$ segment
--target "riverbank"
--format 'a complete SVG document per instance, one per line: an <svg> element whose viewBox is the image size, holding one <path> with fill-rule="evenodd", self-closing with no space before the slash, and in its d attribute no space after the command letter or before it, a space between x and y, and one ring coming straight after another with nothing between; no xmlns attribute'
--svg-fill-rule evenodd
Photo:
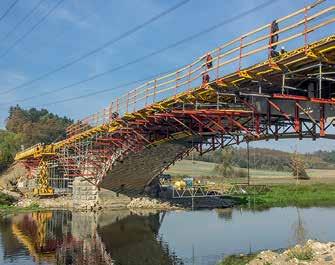
<svg viewBox="0 0 335 265"><path fill-rule="evenodd" d="M262 208L294 206L300 207L323 206L335 206L335 184L320 184L306 185L301 183L297 185L271 185L266 192L254 195L231 198L232 197L220 198L198 198L194 199L194 208L223 208L232 207L236 205L242 205L243 207ZM119 201L113 201L116 199L109 199L93 205L87 203L78 206L74 205L73 200L71 196L62 196L54 198L22 198L18 199L4 193L0 193L0 211L18 211L42 209L64 209L87 210L99 210L104 209L109 210L132 209L147 209L170 210L191 208L191 199L185 198L178 201L174 200L168 201L163 201L147 197L136 198Z"/></svg>
<svg viewBox="0 0 335 265"><path fill-rule="evenodd" d="M308 265L331 264L335 264L335 242L323 243L311 240L308 240L305 245L297 245L292 248L286 250L281 253L272 251L263 251L258 254L242 255L236 256L236 255L225 258L219 265L262 265L266 264L277 265L294 265L303 264Z"/></svg>
<svg viewBox="0 0 335 265"><path fill-rule="evenodd" d="M252 206L261 207L275 207L296 206L300 207L321 206L335 206L335 184L317 184L307 185L300 183L301 184L289 185L275 185L269 186L269 190L263 193L251 196L247 198L249 202Z"/></svg>
<svg viewBox="0 0 335 265"><path fill-rule="evenodd" d="M32 205L38 205L42 209L63 209L89 211L110 210L137 209L152 209L165 211L193 209L230 208L248 202L244 199L236 198L220 198L216 197L200 198L195 198L192 208L192 200L189 198L174 199L168 200L163 200L147 197L138 197L125 200L126 199L121 200L111 199L107 201L101 199L96 202L82 202L79 204L75 204L71 196L61 196L54 198L23 198L13 204L19 208L28 208Z"/></svg>
<svg viewBox="0 0 335 265"><path fill-rule="evenodd" d="M2 213L21 212L27 212L39 210L41 209L39 205L35 203L32 203L28 205L24 206L18 206L17 204L18 200L17 198L7 194L0 192L0 214Z"/></svg>

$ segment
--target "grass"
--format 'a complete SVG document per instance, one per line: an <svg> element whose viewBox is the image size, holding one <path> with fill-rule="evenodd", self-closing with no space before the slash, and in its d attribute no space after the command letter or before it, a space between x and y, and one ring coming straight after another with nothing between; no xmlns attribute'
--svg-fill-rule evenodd
<svg viewBox="0 0 335 265"><path fill-rule="evenodd" d="M274 207L297 206L303 207L318 206L335 206L335 170L319 170L313 169L307 171L311 178L310 180L301 180L298 185L293 177L292 177L290 172L283 172L264 170L259 170L253 169L250 171L251 175L251 184L265 184L270 186L272 188L268 192L247 198L248 197L243 198L245 201L250 200L250 202L255 204L256 207ZM221 182L222 178L215 175L214 171L215 163L199 161L183 160L178 162L166 172L174 176L194 176ZM246 179L224 179L225 182L245 182Z"/></svg>
<svg viewBox="0 0 335 265"><path fill-rule="evenodd" d="M299 185L279 185L271 186L268 192L250 197L250 201L255 203L256 206L271 207L300 206L300 207L319 206L328 206L335 205L335 184L321 184L305 185L301 184Z"/></svg>
<svg viewBox="0 0 335 265"><path fill-rule="evenodd" d="M295 258L301 261L308 261L312 260L314 256L313 251L310 247L306 247L306 246L304 247L295 247L290 250L289 249L288 255L289 259L291 259Z"/></svg>
<svg viewBox="0 0 335 265"><path fill-rule="evenodd" d="M287 261L295 258L296 259L300 261L309 261L313 259L314 255L313 250L308 246L297 246L293 248L289 250L288 249L287 256L288 256ZM218 263L218 265L244 265L248 263L257 257L258 253L251 253L253 254L243 255L233 255L225 257L223 260ZM264 262L264 265L270 265L272 264L268 262Z"/></svg>
<svg viewBox="0 0 335 265"><path fill-rule="evenodd" d="M31 204L30 206L24 207L20 207L12 205L0 205L0 215L3 214L13 213L24 212L28 212L37 211L41 210L41 207L37 204Z"/></svg>
<svg viewBox="0 0 335 265"><path fill-rule="evenodd" d="M228 256L221 261L218 265L244 265L254 259L257 255L258 254L250 254L248 255L234 255Z"/></svg>
<svg viewBox="0 0 335 265"><path fill-rule="evenodd" d="M213 170L217 164L215 163L200 161L184 160L176 162L174 166L170 167L167 171L167 173L173 176L186 175L191 175L207 177L210 176L220 176ZM270 177L268 176L277 177L288 177L290 174L290 172L285 172L256 169L250 169L250 175L257 177Z"/></svg>
<svg viewBox="0 0 335 265"><path fill-rule="evenodd" d="M214 172L214 169L217 164L208 162L186 160L182 160L175 163L175 165L169 168L166 173L170 174L173 176L192 176L208 178L222 178L218 174ZM251 169L250 174L252 183L257 184L283 184L287 183L294 184L295 180L292 176L290 172L284 172L267 170L257 169ZM311 178L312 179L304 182L312 184L317 183L335 183L335 170L308 169L307 171ZM234 179L234 180L238 182L244 179ZM227 181L231 181L232 179L227 179Z"/></svg>
<svg viewBox="0 0 335 265"><path fill-rule="evenodd" d="M32 203L30 206L26 207L19 207L14 205L15 201L16 202L18 201L13 197L11 196L0 192L0 214L3 213L19 212L32 211L40 210L41 209L39 205L35 203Z"/></svg>

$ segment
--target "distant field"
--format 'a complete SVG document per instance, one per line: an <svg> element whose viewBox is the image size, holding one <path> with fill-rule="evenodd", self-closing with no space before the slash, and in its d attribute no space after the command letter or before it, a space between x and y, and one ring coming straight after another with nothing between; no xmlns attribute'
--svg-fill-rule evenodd
<svg viewBox="0 0 335 265"><path fill-rule="evenodd" d="M183 160L181 161L177 161L175 165L169 168L166 173L170 174L173 176L183 176L208 177L219 177L214 171L215 165L217 164L207 162L199 161ZM295 183L296 181L292 176L290 172L283 172L267 170L250 169L251 183L263 184L278 183L278 184L287 183ZM335 183L335 170L322 170L312 169L307 171L312 180L301 181L307 183ZM236 182L241 182L245 181L245 179L235 179Z"/></svg>

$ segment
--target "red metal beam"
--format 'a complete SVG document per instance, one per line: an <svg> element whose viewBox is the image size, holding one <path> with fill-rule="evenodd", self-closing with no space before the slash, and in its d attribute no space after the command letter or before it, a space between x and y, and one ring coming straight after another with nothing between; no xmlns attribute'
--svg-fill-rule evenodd
<svg viewBox="0 0 335 265"><path fill-rule="evenodd" d="M316 103L331 104L335 104L335 100L333 99L316 98L311 98L311 101Z"/></svg>
<svg viewBox="0 0 335 265"><path fill-rule="evenodd" d="M231 122L244 131L251 135L256 136L254 137L259 137L259 135L250 131L249 129L244 126L239 122L235 120L231 117L230 116L226 116Z"/></svg>
<svg viewBox="0 0 335 265"><path fill-rule="evenodd" d="M273 94L273 96L272 97L276 99L292 100L305 101L309 101L310 99L308 97L304 96L293 95L279 94Z"/></svg>
<svg viewBox="0 0 335 265"><path fill-rule="evenodd" d="M272 100L267 99L267 100L270 105L271 106L283 115L286 119L291 121L291 116L281 109L278 105L271 101Z"/></svg>

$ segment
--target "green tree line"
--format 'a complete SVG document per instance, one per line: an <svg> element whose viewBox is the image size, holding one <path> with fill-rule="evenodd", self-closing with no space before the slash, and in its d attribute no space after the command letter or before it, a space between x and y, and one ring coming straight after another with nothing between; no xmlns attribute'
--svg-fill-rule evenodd
<svg viewBox="0 0 335 265"><path fill-rule="evenodd" d="M280 171L291 171L291 162L293 153L263 148L249 148L249 164L250 168ZM318 151L313 153L301 154L301 156L307 168L322 169L335 169L335 151ZM247 168L248 162L247 149L243 148L229 148L230 157L229 160L233 167ZM193 159L195 160L222 164L222 159L227 151L223 149L219 149L205 154L201 156L197 153L193 153ZM191 159L190 155L187 159Z"/></svg>
<svg viewBox="0 0 335 265"><path fill-rule="evenodd" d="M35 108L31 108L27 110L24 109L19 106L10 107L8 117L5 123L5 129L0 131L0 172L6 169L13 162L15 153L23 148L26 148L38 143L43 143L48 144L65 138L66 134L66 127L67 127L74 122L66 117L60 117L57 115L50 113L48 110L44 109L39 110Z"/></svg>

